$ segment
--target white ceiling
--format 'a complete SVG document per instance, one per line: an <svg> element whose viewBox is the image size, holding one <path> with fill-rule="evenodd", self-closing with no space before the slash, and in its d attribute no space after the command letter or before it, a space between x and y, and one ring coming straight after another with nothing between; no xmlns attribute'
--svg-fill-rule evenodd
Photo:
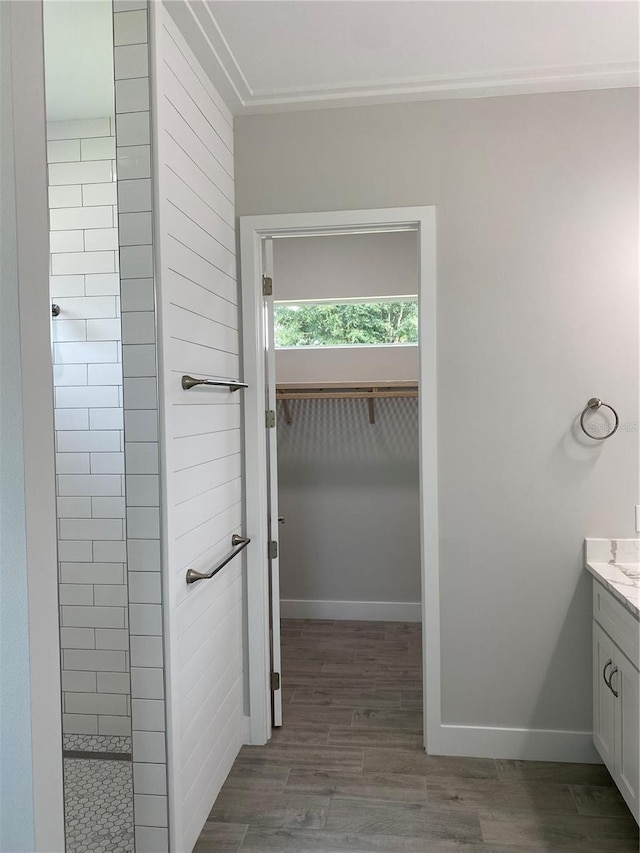
<svg viewBox="0 0 640 853"><path fill-rule="evenodd" d="M235 114L412 100L574 90L638 85L638 3L624 0L558 2L554 0L458 0L215 0L187 0L187 4L168 1L169 10L182 26L188 28L200 58Z"/></svg>
<svg viewBox="0 0 640 853"><path fill-rule="evenodd" d="M111 116L114 112L114 87L112 9L111 0L45 0L43 5L44 27L46 102L47 120L52 121Z"/></svg>

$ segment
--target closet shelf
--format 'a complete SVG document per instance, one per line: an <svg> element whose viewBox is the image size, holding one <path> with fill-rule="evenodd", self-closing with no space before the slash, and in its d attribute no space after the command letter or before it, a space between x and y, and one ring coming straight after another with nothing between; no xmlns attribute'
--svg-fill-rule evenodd
<svg viewBox="0 0 640 853"><path fill-rule="evenodd" d="M369 419L370 424L375 424L375 399L390 398L414 398L418 396L418 383L414 381L385 381L364 383L346 382L296 383L279 383L276 387L276 399L282 401L286 423L290 425L292 420L289 402L293 400L318 399L366 399L368 403Z"/></svg>

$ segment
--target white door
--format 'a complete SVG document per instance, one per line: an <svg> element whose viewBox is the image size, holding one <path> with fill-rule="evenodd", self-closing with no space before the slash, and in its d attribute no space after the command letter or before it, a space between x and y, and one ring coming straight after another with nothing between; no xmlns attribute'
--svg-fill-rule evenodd
<svg viewBox="0 0 640 853"><path fill-rule="evenodd" d="M267 526L270 613L269 614L271 667L272 725L277 727L282 725L281 657L280 638L279 538L278 492L277 438L276 429L276 377L275 360L273 295L267 285L263 288L264 300L265 386L266 402L265 411L272 414L272 421L267 414L266 438L267 446L267 487L268 503ZM264 238L263 243L263 282L273 282L273 240Z"/></svg>

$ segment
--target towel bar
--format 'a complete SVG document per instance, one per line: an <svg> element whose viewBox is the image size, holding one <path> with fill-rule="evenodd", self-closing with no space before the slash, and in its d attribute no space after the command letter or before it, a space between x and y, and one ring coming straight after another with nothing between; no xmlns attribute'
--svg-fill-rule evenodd
<svg viewBox="0 0 640 853"><path fill-rule="evenodd" d="M183 389L187 390L200 385L216 387L226 387L232 392L248 387L247 383L234 380L216 378L212 379L201 378L197 378L187 375L182 375L181 385Z"/></svg>
<svg viewBox="0 0 640 853"><path fill-rule="evenodd" d="M231 543L234 550L213 569L210 572L202 573L192 569L189 569L186 574L186 583L191 584L204 579L210 579L222 569L250 543L251 539L233 533Z"/></svg>

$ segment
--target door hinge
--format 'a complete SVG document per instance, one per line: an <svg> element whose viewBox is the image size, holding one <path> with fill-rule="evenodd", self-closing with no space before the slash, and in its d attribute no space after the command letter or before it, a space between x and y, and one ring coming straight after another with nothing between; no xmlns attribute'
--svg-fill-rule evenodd
<svg viewBox="0 0 640 853"><path fill-rule="evenodd" d="M276 540L270 540L268 543L268 555L269 559L276 559L278 556L278 544Z"/></svg>
<svg viewBox="0 0 640 853"><path fill-rule="evenodd" d="M276 672L270 672L270 687L271 691L275 691L280 689L280 673Z"/></svg>
<svg viewBox="0 0 640 853"><path fill-rule="evenodd" d="M275 410L269 410L265 412L266 418L266 428L268 429L276 427L276 414Z"/></svg>
<svg viewBox="0 0 640 853"><path fill-rule="evenodd" d="M262 279L263 287L263 296L273 296L273 281L271 277L263 275Z"/></svg>

